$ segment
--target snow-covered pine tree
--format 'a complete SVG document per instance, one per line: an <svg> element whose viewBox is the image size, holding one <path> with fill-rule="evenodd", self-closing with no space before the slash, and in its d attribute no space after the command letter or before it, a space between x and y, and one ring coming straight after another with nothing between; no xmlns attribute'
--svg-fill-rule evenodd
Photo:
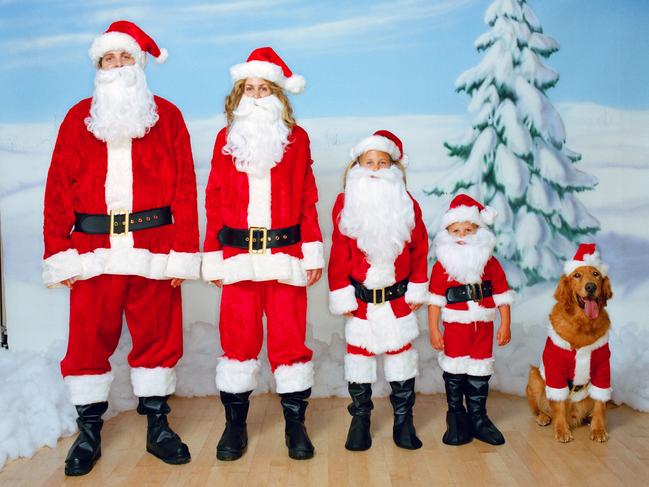
<svg viewBox="0 0 649 487"><path fill-rule="evenodd" d="M479 64L460 75L455 84L457 92L465 91L471 98L468 110L474 114L472 128L462 140L456 143L444 143L450 155L460 161L427 193L438 195L466 192L497 210L498 214L494 228L498 239L497 252L502 259L513 285L518 287L557 277L562 274L562 261L574 254L575 243L599 230L599 223L576 197L575 193L593 188L597 183L596 178L574 168L581 156L565 146L566 133L562 119L545 94L559 79L558 73L544 64L540 58L547 58L559 49L558 41L544 34L540 22L525 0L496 0L486 9L485 22L491 29L475 40L475 47L485 55Z"/></svg>

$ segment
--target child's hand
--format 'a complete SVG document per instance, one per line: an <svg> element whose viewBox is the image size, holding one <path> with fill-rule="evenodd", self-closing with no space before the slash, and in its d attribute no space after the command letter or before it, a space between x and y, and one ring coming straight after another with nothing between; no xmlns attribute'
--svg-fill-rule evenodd
<svg viewBox="0 0 649 487"><path fill-rule="evenodd" d="M353 317L353 313L351 312L350 312L343 313L343 316L350 317L350 318Z"/></svg>
<svg viewBox="0 0 649 487"><path fill-rule="evenodd" d="M501 325L498 329L496 337L497 338L497 342L499 346L503 346L510 342L511 338L511 334L510 327L508 326L503 326Z"/></svg>
<svg viewBox="0 0 649 487"><path fill-rule="evenodd" d="M435 350L442 351L444 348L443 337L439 329L435 330L432 330L430 334L430 341L431 345Z"/></svg>
<svg viewBox="0 0 649 487"><path fill-rule="evenodd" d="M420 303L416 304L410 304L408 305L411 311L416 311L423 305Z"/></svg>

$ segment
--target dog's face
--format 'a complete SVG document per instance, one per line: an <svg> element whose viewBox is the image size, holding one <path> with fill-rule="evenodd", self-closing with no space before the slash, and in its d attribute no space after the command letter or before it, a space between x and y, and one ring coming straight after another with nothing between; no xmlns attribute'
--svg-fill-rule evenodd
<svg viewBox="0 0 649 487"><path fill-rule="evenodd" d="M587 318L594 320L598 318L601 310L606 306L608 300L613 297L609 279L610 278L602 276L601 272L594 267L588 266L582 266L574 270L571 274L562 276L554 295L555 299L562 305L569 314L573 314L579 310L584 313Z"/></svg>

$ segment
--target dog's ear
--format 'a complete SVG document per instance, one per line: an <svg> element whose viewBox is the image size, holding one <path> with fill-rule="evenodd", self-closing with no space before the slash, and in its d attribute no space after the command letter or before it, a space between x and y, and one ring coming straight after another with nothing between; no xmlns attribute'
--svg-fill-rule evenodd
<svg viewBox="0 0 649 487"><path fill-rule="evenodd" d="M569 277L565 275L561 277L554 294L554 298L564 307L567 313L572 314L574 310L574 304L573 293L571 288L570 281Z"/></svg>
<svg viewBox="0 0 649 487"><path fill-rule="evenodd" d="M601 306L606 306L608 300L612 298L613 296L612 290L609 277L608 276L603 279L601 295L600 294L601 302Z"/></svg>

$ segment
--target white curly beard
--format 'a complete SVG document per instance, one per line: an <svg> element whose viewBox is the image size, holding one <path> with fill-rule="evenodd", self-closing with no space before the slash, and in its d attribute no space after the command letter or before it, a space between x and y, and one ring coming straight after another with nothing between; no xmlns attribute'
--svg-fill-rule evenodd
<svg viewBox="0 0 649 487"><path fill-rule="evenodd" d="M403 250L405 243L410 241L415 222L413 202L407 192L401 171L395 166L375 171L356 165L347 174L344 204L340 219L340 229L342 233L357 241L357 246L366 254L371 265L382 263L392 264Z"/></svg>
<svg viewBox="0 0 649 487"><path fill-rule="evenodd" d="M289 130L282 118L283 106L282 102L274 95L257 99L243 95L237 108L233 113L234 120L227 134L227 142L223 149L224 154L232 155L234 159L237 170L261 178L281 160L288 142Z"/></svg>
<svg viewBox="0 0 649 487"><path fill-rule="evenodd" d="M158 120L159 116L153 95L148 88L144 71L138 64L107 70L98 69L95 78L95 89L91 105L90 116L85 119L86 126L98 139L107 142L143 137Z"/></svg>
<svg viewBox="0 0 649 487"><path fill-rule="evenodd" d="M464 284L479 283L485 266L492 254L496 241L495 235L488 229L484 227L479 227L476 233L462 238L454 237L445 229L439 231L434 240L434 245L436 256L450 277ZM459 244L458 241L464 241L464 244Z"/></svg>

